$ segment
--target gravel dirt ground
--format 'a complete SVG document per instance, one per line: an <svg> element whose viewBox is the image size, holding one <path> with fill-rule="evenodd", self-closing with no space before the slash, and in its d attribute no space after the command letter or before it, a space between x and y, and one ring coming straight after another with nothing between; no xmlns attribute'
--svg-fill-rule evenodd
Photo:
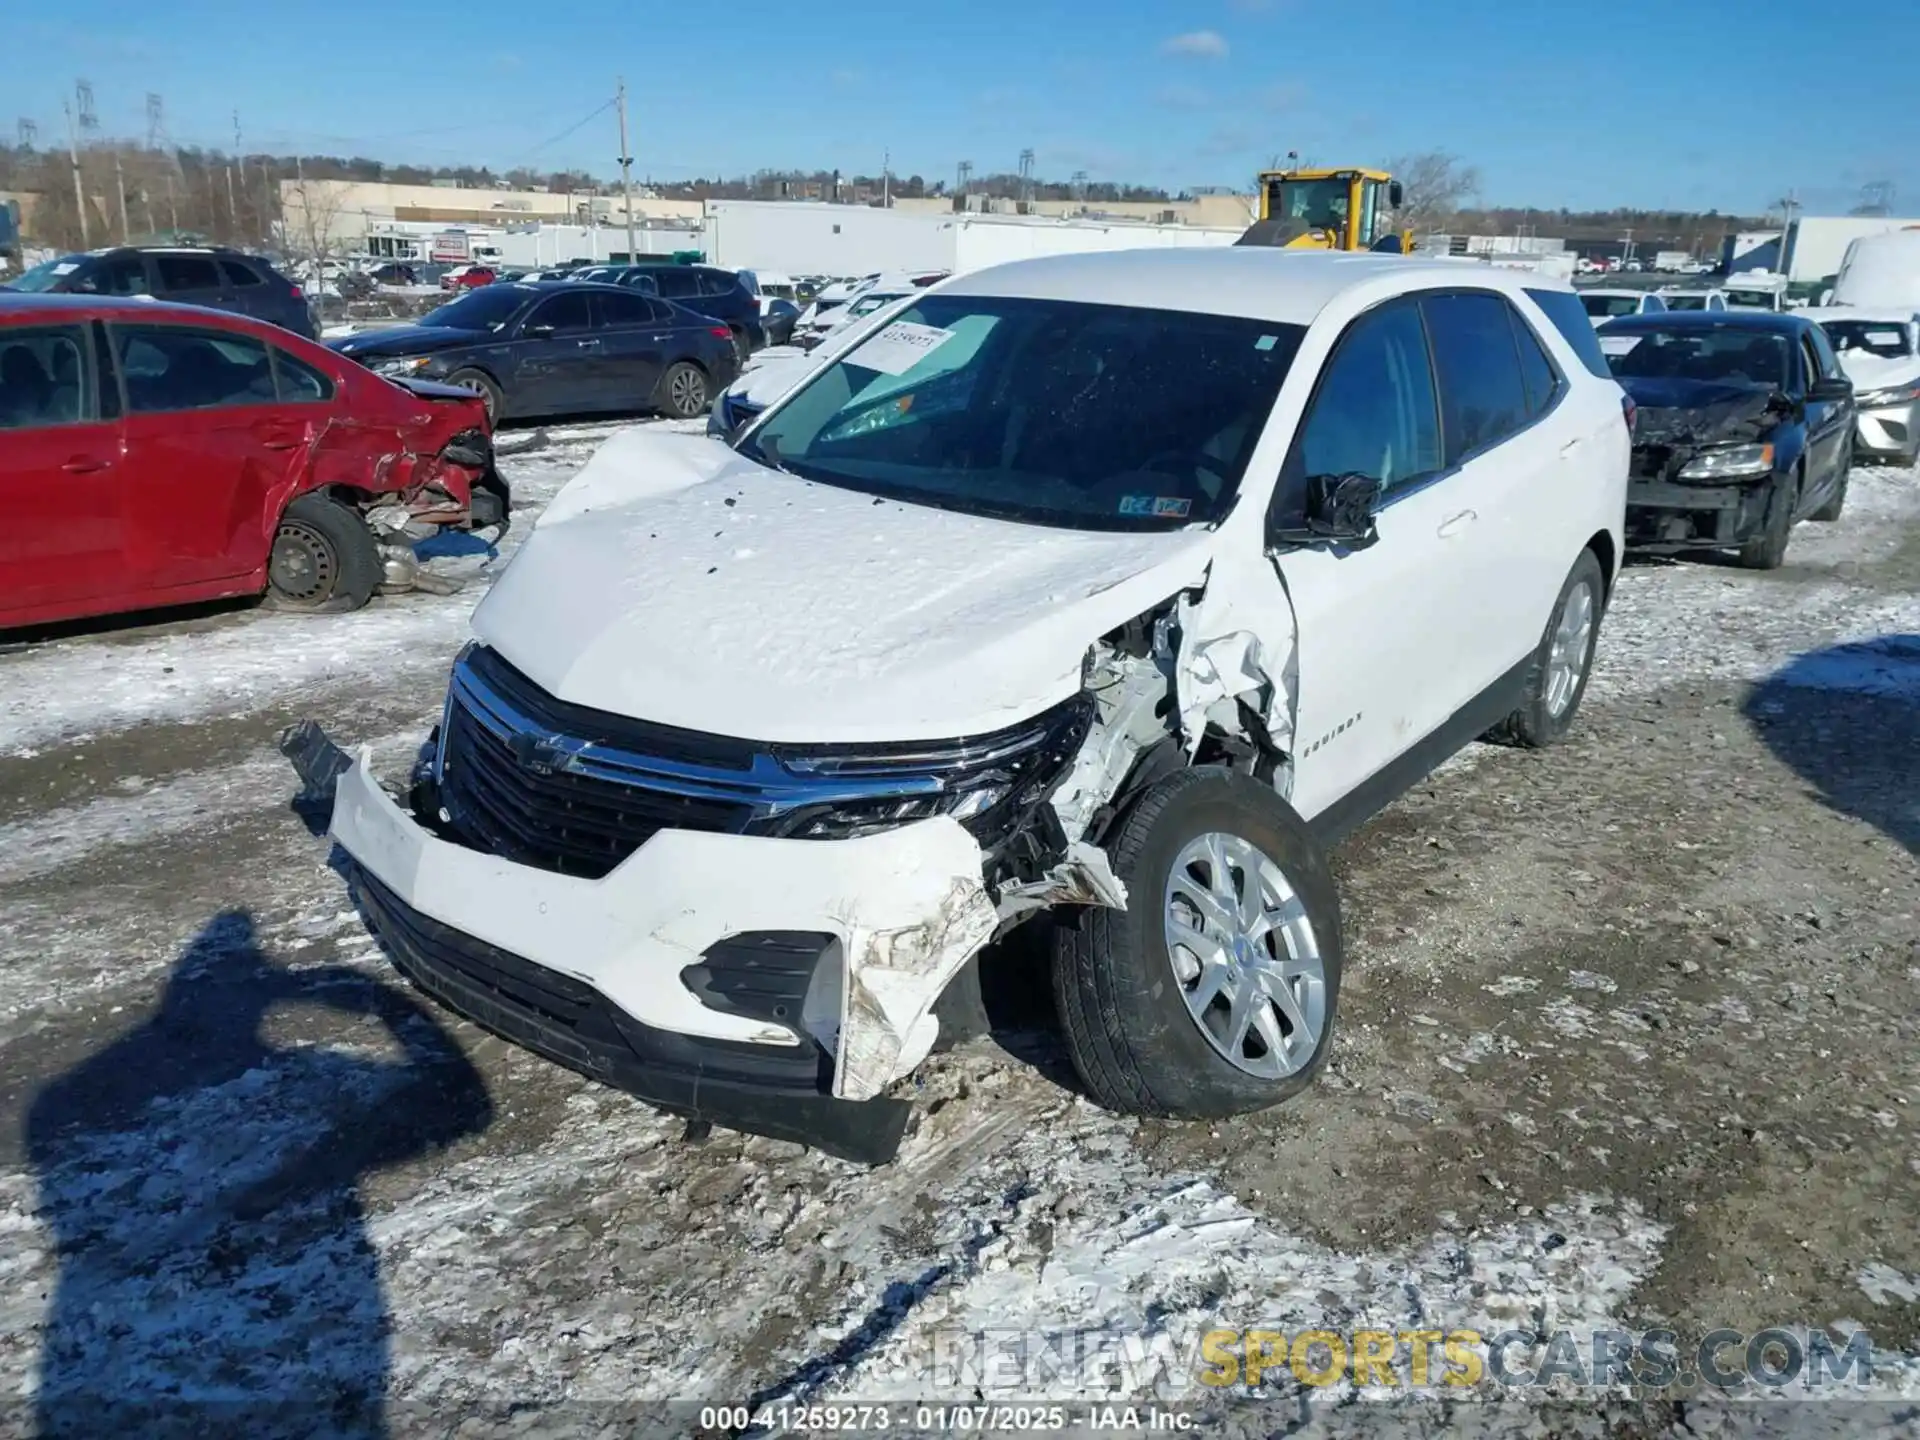
<svg viewBox="0 0 1920 1440"><path fill-rule="evenodd" d="M0 1430L112 1434L105 1397L272 1397L282 1409L201 1412L182 1434L614 1434L628 1402L1101 1397L1144 1390L1196 1403L1204 1428L1244 1433L1913 1433L1920 1386L1920 473L1867 469L1838 524L1800 527L1784 570L1766 576L1700 560L1631 565L1620 580L1575 738L1545 754L1474 746L1352 838L1335 858L1351 938L1336 1052L1322 1083L1283 1109L1208 1126L1123 1121L1077 1097L1041 1007L923 1067L915 1127L897 1163L876 1172L724 1130L689 1144L679 1123L487 1036L406 988L370 942L272 744L281 725L310 714L399 773L438 712L446 667L498 556L436 561L470 580L461 595L387 597L357 616L311 619L240 609L72 633L0 652L0 1395ZM1670 1327L1685 1343L1718 1327L1871 1335L1875 1404L1364 1404L1377 1393L1273 1378L1257 1413L1191 1383L1198 1335L1211 1329ZM1130 1354L1145 1370L982 1376L951 1341L978 1335L1068 1336ZM613 426L555 428L504 462L529 513L550 498ZM1039 963L1031 936L996 960L1015 976Z"/></svg>

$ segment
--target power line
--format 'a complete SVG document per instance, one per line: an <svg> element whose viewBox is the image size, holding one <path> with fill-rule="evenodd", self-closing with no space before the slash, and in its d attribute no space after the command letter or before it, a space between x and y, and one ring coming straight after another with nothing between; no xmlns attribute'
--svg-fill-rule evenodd
<svg viewBox="0 0 1920 1440"><path fill-rule="evenodd" d="M618 95L611 97L586 116L564 130L515 157L515 164L570 136L607 111L615 107L619 99Z"/></svg>

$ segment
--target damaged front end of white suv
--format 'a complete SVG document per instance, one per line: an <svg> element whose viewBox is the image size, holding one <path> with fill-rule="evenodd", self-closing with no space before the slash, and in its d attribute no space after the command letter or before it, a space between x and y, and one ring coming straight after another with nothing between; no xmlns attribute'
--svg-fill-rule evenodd
<svg viewBox="0 0 1920 1440"><path fill-rule="evenodd" d="M1205 533L1068 537L797 483L753 466L701 437L634 434L613 441L549 511L474 619L479 638L456 661L442 722L402 798L305 722L282 742L316 798L332 798L331 833L352 859L353 892L372 928L409 978L483 1026L671 1111L879 1163L896 1150L909 1107L885 1092L924 1060L940 1035L936 1004L971 958L1010 926L1050 906L1125 906L1127 895L1099 840L1131 795L1199 757L1276 782L1291 708L1284 676L1249 633L1214 626ZM836 636L833 616L795 614L782 636L776 570L737 559L757 538L833 574L861 568L847 540L886 556L900 593L867 601L920 615ZM915 565L984 539L998 546L987 585L916 598ZM706 666L660 640L669 599L706 580ZM728 636L757 614L757 664L729 652ZM585 607L623 575L630 595L617 609ZM631 568L635 546L662 559L643 582ZM813 635L811 654L787 654L802 632Z"/></svg>

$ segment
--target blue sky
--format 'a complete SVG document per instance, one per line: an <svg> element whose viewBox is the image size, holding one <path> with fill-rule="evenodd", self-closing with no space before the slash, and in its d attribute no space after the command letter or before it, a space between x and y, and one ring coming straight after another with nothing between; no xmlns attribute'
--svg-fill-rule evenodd
<svg viewBox="0 0 1920 1440"><path fill-rule="evenodd" d="M1920 46L1920 4L1874 6L1869 57L1843 71L1826 55L1851 49L1801 0L1615 0L1595 5L1518 4L1513 0L1150 0L1124 7L1083 0L852 0L817 8L744 0L706 7L575 0L552 6L473 0L442 10L360 0L285 8L230 0L67 0L9 24L0 56L0 125L22 114L38 121L43 143L63 132L61 105L77 76L92 81L103 131L144 135L146 93L160 92L175 141L230 146L236 108L247 148L364 153L392 161L578 166L611 175L618 147L611 113L556 141L627 77L638 171L669 178L790 166L876 173L889 150L896 173L952 178L958 161L1010 172L1024 146L1037 151L1037 172L1185 186L1243 183L1271 157L1294 149L1313 161L1379 163L1391 155L1443 148L1480 167L1488 203L1706 208L1756 212L1792 187L1814 212L1845 210L1866 180L1893 180L1904 212L1920 211L1920 88L1906 78Z"/></svg>

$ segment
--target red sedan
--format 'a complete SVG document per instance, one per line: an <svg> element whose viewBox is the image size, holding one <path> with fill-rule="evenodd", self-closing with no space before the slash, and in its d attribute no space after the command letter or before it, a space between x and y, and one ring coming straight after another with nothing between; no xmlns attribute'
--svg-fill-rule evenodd
<svg viewBox="0 0 1920 1440"><path fill-rule="evenodd" d="M478 288L495 282L498 273L493 267L486 265L466 265L457 267L442 277L441 288L445 290L457 290Z"/></svg>
<svg viewBox="0 0 1920 1440"><path fill-rule="evenodd" d="M261 593L283 608L325 612L358 608L379 588L405 588L414 575L411 542L442 528L505 527L507 493L494 468L485 407L471 392L424 382L393 382L282 329L230 313L167 304L80 296L0 294L0 628Z"/></svg>

